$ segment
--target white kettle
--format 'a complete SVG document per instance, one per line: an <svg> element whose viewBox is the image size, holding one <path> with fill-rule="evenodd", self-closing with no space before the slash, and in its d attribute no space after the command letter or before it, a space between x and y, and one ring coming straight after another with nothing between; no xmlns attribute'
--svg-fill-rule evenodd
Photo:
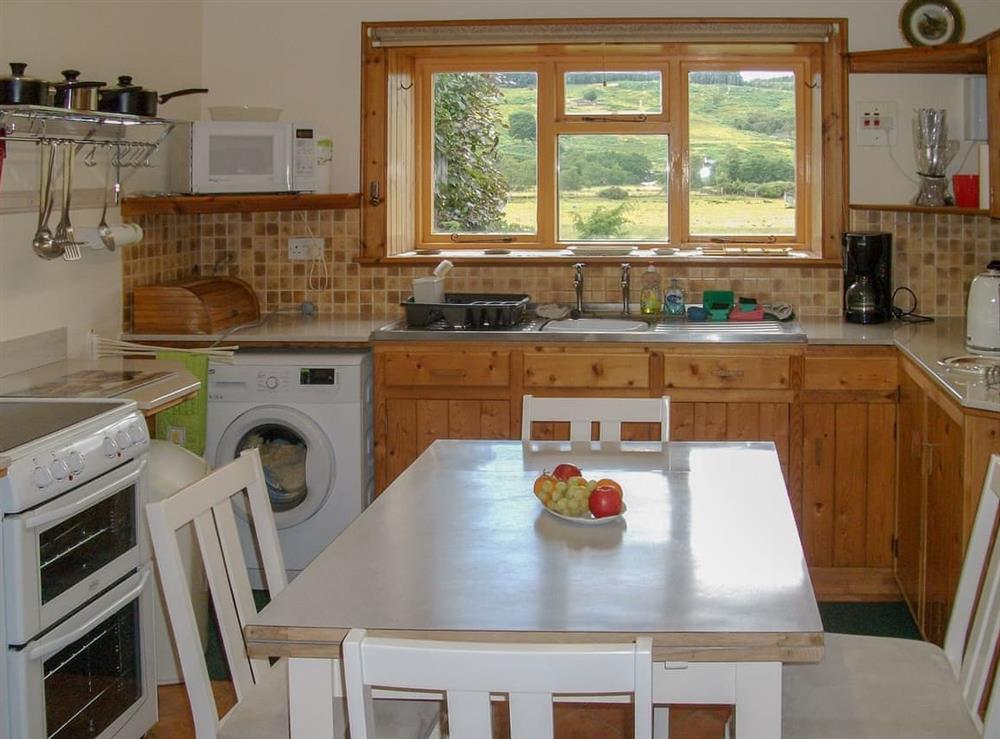
<svg viewBox="0 0 1000 739"><path fill-rule="evenodd" d="M973 353L1000 356L1000 261L994 260L987 265L987 271L976 276L971 283L968 299L966 322L966 349Z"/></svg>

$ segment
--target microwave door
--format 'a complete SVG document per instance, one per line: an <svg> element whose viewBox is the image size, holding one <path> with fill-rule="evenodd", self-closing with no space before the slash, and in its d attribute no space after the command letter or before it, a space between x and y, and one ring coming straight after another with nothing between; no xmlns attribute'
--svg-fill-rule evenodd
<svg viewBox="0 0 1000 739"><path fill-rule="evenodd" d="M241 192L288 192L291 187L290 154L287 127L264 124L251 124L232 128L211 126L197 129L193 138L192 177L195 192L214 193Z"/></svg>

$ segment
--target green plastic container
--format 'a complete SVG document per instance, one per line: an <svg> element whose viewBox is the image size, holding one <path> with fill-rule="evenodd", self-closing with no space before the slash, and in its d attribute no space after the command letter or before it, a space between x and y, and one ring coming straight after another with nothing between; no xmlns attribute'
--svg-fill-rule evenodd
<svg viewBox="0 0 1000 739"><path fill-rule="evenodd" d="M727 290L709 290L703 292L703 307L708 313L710 321L726 321L731 310L734 304L734 295L733 291Z"/></svg>

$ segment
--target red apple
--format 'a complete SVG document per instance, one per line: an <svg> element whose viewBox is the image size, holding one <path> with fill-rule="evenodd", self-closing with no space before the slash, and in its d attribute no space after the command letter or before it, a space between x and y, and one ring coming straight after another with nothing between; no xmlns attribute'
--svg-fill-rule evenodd
<svg viewBox="0 0 1000 739"><path fill-rule="evenodd" d="M561 481L565 481L572 477L577 477L582 476L580 469L572 464L563 463L556 466L551 475Z"/></svg>
<svg viewBox="0 0 1000 739"><path fill-rule="evenodd" d="M622 509L622 496L618 489L609 485L597 486L590 494L588 503L590 511L596 518L600 518L619 515Z"/></svg>

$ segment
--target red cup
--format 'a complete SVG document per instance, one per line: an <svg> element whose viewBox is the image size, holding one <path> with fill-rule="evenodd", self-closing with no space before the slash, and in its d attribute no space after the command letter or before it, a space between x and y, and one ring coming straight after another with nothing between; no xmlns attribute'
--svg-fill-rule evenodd
<svg viewBox="0 0 1000 739"><path fill-rule="evenodd" d="M979 208L979 175L975 174L957 174L952 176L956 206L966 208Z"/></svg>

